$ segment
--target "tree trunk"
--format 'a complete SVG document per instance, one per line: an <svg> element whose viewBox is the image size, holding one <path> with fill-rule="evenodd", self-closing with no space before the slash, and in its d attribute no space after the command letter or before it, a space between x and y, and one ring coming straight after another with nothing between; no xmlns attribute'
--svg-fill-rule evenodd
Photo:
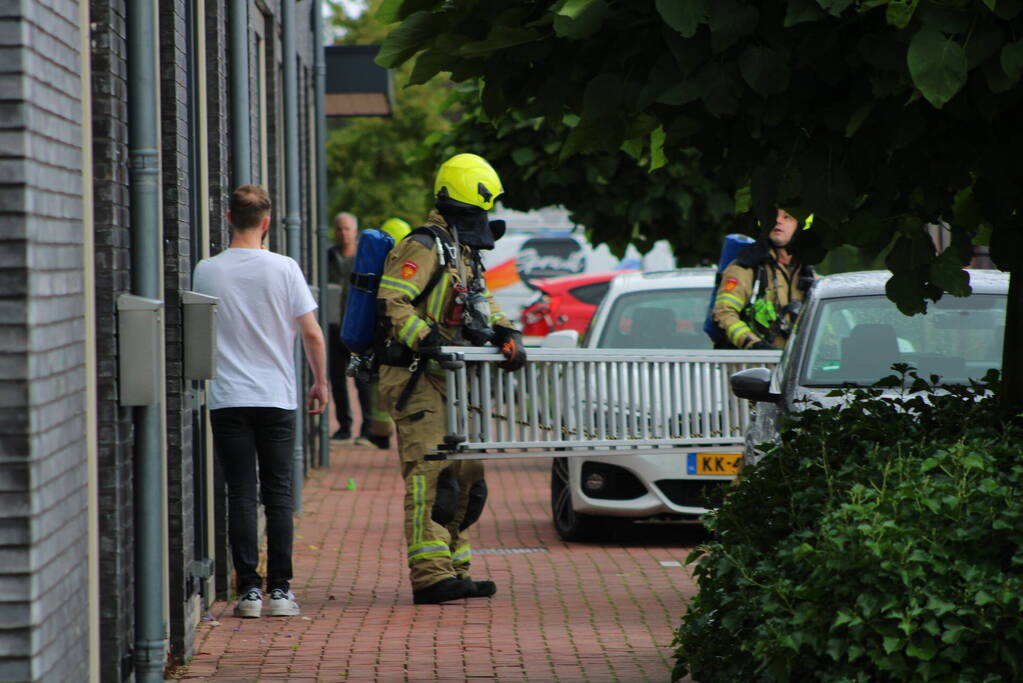
<svg viewBox="0 0 1023 683"><path fill-rule="evenodd" d="M1011 271L1005 322L1002 369L1003 377L1003 392L1002 401L1006 415L1015 418L1023 412L1023 342L1023 267Z"/></svg>

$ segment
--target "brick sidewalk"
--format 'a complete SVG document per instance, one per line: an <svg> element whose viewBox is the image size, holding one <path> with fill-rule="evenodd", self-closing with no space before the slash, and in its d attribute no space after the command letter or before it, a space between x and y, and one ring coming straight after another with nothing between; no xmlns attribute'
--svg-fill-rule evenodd
<svg viewBox="0 0 1023 683"><path fill-rule="evenodd" d="M441 605L413 606L405 569L402 527L402 489L395 453L334 444L330 471L316 471L306 483L303 513L296 526L294 591L302 607L303 617L245 620L231 616L232 603L216 603L211 620L200 623L193 662L176 673L176 678L225 680L456 681L478 680L560 682L669 681L672 633L696 589L687 568L669 563L683 563L699 534L678 525L641 525L613 544L565 544L556 536L549 518L549 459L488 462L490 502L475 530L473 577L495 579L499 591L493 598L465 600ZM513 553L511 549L539 549L543 551ZM356 491L347 490L348 479L355 481Z"/></svg>

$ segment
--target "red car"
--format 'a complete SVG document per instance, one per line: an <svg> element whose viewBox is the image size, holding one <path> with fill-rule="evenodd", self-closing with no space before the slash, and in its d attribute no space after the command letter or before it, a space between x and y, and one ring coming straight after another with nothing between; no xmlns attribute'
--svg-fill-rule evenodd
<svg viewBox="0 0 1023 683"><path fill-rule="evenodd" d="M597 307L608 290L611 281L616 275L631 271L621 270L570 275L535 280L530 283L540 291L540 297L522 311L522 333L526 336L545 336L551 332L567 329L573 329L584 334Z"/></svg>

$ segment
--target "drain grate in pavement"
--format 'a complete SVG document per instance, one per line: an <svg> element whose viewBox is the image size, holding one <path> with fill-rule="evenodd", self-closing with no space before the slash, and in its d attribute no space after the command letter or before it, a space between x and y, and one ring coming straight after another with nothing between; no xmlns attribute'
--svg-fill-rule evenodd
<svg viewBox="0 0 1023 683"><path fill-rule="evenodd" d="M473 549L473 554L486 555L517 554L540 553L548 552L548 548L538 547L522 547L518 548L495 548Z"/></svg>

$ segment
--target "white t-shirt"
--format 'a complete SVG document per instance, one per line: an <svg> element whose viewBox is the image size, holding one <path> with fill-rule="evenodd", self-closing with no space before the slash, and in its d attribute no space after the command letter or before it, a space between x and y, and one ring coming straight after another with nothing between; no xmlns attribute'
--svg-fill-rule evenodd
<svg viewBox="0 0 1023 683"><path fill-rule="evenodd" d="M318 308L298 264L291 258L263 249L228 248L216 256L200 261L194 270L193 288L200 293L218 297L217 374L210 384L208 402L210 409L234 407L272 407L293 410L297 408L294 350L298 327L297 318Z"/></svg>

